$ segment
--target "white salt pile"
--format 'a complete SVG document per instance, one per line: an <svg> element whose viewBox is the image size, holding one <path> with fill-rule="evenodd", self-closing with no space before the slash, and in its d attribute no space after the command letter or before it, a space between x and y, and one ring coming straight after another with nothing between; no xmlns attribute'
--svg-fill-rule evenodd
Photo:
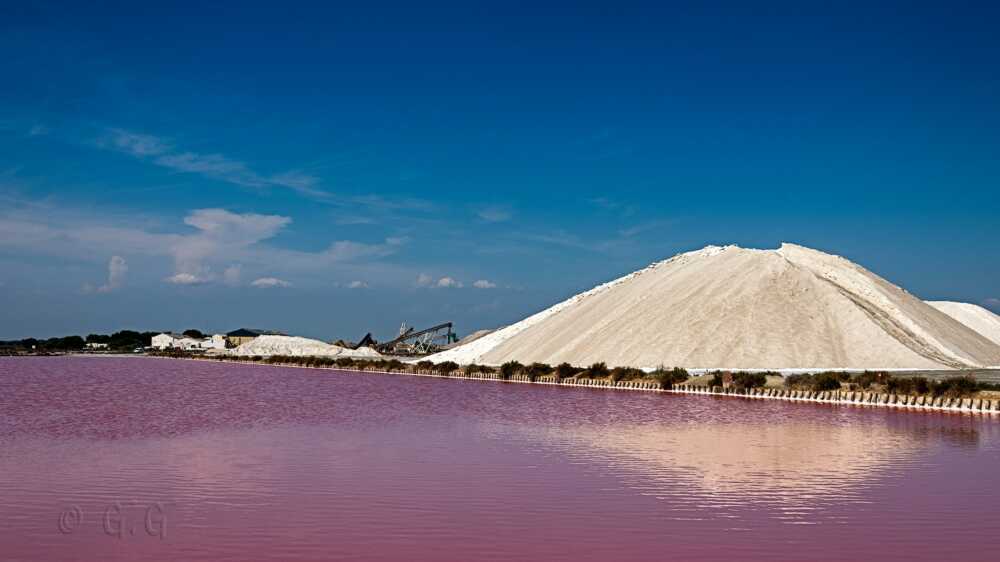
<svg viewBox="0 0 1000 562"><path fill-rule="evenodd" d="M928 304L948 315L994 342L1000 345L1000 316L983 307L974 304L944 301L927 301Z"/></svg>
<svg viewBox="0 0 1000 562"><path fill-rule="evenodd" d="M363 358L375 358L382 357L379 353L365 346L355 350L330 344L317 340L301 337L273 335L262 335L231 350L230 354L240 356L271 356L275 355L294 356L340 357Z"/></svg>
<svg viewBox="0 0 1000 562"><path fill-rule="evenodd" d="M784 244L775 251L712 246L676 256L587 291L514 324L469 343L431 356L429 360L498 365L507 361L588 364L602 360L610 366L655 367L661 365L700 368L901 369L974 367L1000 365L1000 346L891 283L845 259L792 244Z"/></svg>

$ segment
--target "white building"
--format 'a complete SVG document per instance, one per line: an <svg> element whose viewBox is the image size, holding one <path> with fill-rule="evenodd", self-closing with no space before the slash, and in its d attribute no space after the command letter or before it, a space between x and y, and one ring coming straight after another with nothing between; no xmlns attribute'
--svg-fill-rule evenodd
<svg viewBox="0 0 1000 562"><path fill-rule="evenodd" d="M182 337L174 341L174 347L187 351L201 349L202 340L188 337Z"/></svg>
<svg viewBox="0 0 1000 562"><path fill-rule="evenodd" d="M102 350L108 348L108 343L88 342L85 347L90 350Z"/></svg>
<svg viewBox="0 0 1000 562"><path fill-rule="evenodd" d="M178 347L175 342L179 341L183 337L172 333L162 333L152 337L151 346L155 349L163 350L169 348Z"/></svg>

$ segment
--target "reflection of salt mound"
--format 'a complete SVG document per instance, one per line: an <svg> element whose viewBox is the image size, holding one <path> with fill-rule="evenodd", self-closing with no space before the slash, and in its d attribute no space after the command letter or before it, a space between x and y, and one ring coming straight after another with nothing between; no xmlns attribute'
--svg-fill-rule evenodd
<svg viewBox="0 0 1000 562"><path fill-rule="evenodd" d="M370 348L364 347L354 350L330 344L317 340L302 337L271 335L262 335L232 350L231 354L241 356L271 356L275 355L366 358L375 358L382 356Z"/></svg>
<svg viewBox="0 0 1000 562"><path fill-rule="evenodd" d="M994 342L1000 345L1000 316L978 305L966 303L942 301L927 301L928 304L948 315Z"/></svg>
<svg viewBox="0 0 1000 562"><path fill-rule="evenodd" d="M497 365L507 361L588 364L602 360L612 366L655 367L659 365L709 368L928 368L1000 365L1000 346L885 280L843 258L786 243L776 250L750 250L733 246L708 248L681 254L571 298L548 309L469 343L431 356L430 360Z"/></svg>
<svg viewBox="0 0 1000 562"><path fill-rule="evenodd" d="M799 422L782 424L710 424L666 427L622 427L613 432L580 428L561 428L558 435L546 436L546 441L567 441L575 449L582 446L611 464L634 469L647 473L674 488L678 482L696 485L713 494L768 496L778 501L794 503L804 495L815 495L860 484L877 475L880 468L914 454L921 444L892 433L885 426L811 425Z"/></svg>

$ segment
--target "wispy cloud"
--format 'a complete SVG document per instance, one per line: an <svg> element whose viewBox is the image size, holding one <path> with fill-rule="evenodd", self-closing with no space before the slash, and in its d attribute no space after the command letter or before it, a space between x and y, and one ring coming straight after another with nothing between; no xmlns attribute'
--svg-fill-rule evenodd
<svg viewBox="0 0 1000 562"><path fill-rule="evenodd" d="M28 134L31 137L47 135L50 131L49 128L44 125L40 124L35 124L29 129Z"/></svg>
<svg viewBox="0 0 1000 562"><path fill-rule="evenodd" d="M666 220L654 220L636 224L629 227L621 229L618 232L619 236L623 238L631 238L646 232L665 228L670 225L672 221Z"/></svg>
<svg viewBox="0 0 1000 562"><path fill-rule="evenodd" d="M481 279L474 282L473 287L481 289L492 289L497 287L496 283L492 282L488 280Z"/></svg>
<svg viewBox="0 0 1000 562"><path fill-rule="evenodd" d="M366 282L358 280L349 282L346 288L353 289L362 289L370 287Z"/></svg>
<svg viewBox="0 0 1000 562"><path fill-rule="evenodd" d="M370 217L355 215L347 215L339 216L334 219L335 224L343 226L368 225L375 224L377 222L374 218Z"/></svg>
<svg viewBox="0 0 1000 562"><path fill-rule="evenodd" d="M593 249L593 245L589 244L585 242L577 236L563 230L537 233L518 233L515 237L530 241L570 248L588 250Z"/></svg>
<svg viewBox="0 0 1000 562"><path fill-rule="evenodd" d="M492 205L490 206L482 207L476 210L476 216L486 222L496 223L497 222L504 222L510 220L513 215L512 211L508 206Z"/></svg>
<svg viewBox="0 0 1000 562"><path fill-rule="evenodd" d="M290 189L300 194L315 198L327 198L332 196L318 187L320 180L316 177L298 170L290 170L272 174L264 174L255 170L246 162L217 153L206 154L178 149L169 141L158 136L119 129L110 129L97 142L98 146L119 151L162 167L179 172L195 174L243 187L260 188L278 187Z"/></svg>
<svg viewBox="0 0 1000 562"><path fill-rule="evenodd" d="M607 197L592 198L587 200L588 203L596 207L619 215L625 217L632 216L639 210L638 206L633 203L619 200Z"/></svg>
<svg viewBox="0 0 1000 562"><path fill-rule="evenodd" d="M983 306L996 310L1000 313L1000 298L988 298L981 302Z"/></svg>

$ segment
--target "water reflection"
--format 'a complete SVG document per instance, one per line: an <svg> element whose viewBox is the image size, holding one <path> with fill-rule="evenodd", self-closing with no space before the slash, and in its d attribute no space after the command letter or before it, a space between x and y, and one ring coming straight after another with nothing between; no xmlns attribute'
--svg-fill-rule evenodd
<svg viewBox="0 0 1000 562"><path fill-rule="evenodd" d="M880 479L902 475L917 458L942 445L976 448L981 437L977 428L931 423L926 417L887 423L854 423L844 424L812 423L794 418L782 423L692 423L681 425L646 424L609 429L597 427L564 427L557 430L525 430L531 436L589 462L599 462L619 475L630 487L659 498L690 501L692 493L701 496L708 506L721 508L768 504L781 508L779 517L793 523L811 522L813 510L827 503L867 503L864 488Z"/></svg>

